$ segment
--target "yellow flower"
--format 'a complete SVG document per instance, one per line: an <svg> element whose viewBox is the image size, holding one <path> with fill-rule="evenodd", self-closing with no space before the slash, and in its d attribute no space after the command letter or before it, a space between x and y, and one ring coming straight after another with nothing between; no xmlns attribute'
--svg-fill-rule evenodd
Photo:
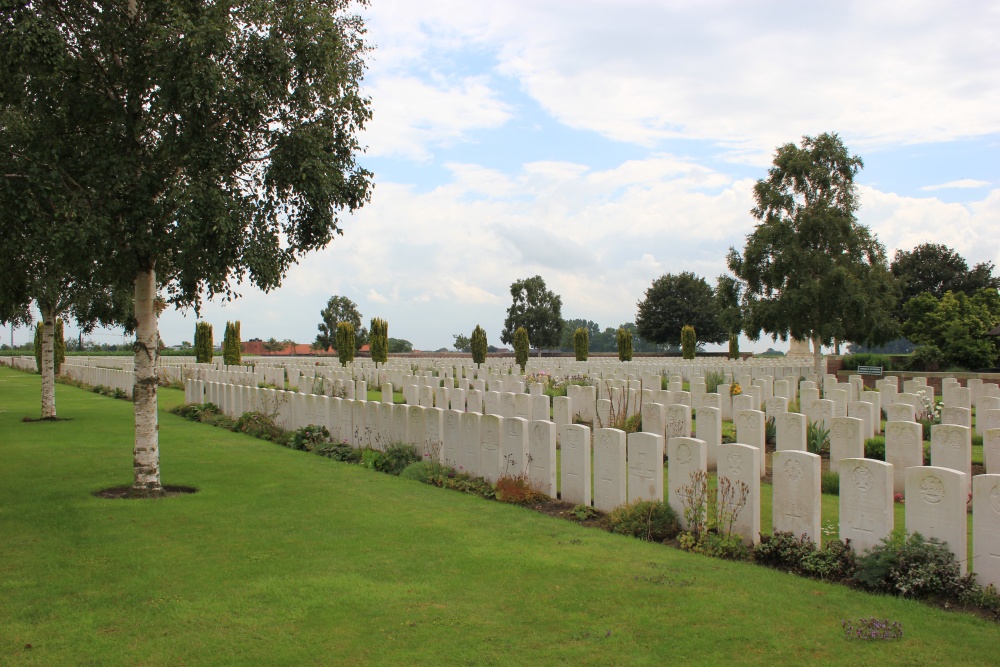
<svg viewBox="0 0 1000 667"><path fill-rule="evenodd" d="M734 382L731 386L730 391L731 396L740 395L742 392L741 388L739 384Z"/></svg>

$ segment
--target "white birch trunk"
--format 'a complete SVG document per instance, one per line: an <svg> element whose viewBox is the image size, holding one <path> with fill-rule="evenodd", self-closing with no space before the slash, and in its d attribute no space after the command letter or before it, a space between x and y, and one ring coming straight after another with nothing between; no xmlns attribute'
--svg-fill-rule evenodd
<svg viewBox="0 0 1000 667"><path fill-rule="evenodd" d="M55 315L53 307L40 307L43 323L41 354L41 419L56 419L54 356L54 337Z"/></svg>
<svg viewBox="0 0 1000 667"><path fill-rule="evenodd" d="M151 269L136 275L134 298L137 323L136 334L134 386L133 390L135 423L134 474L133 491L147 495L158 495L162 493L159 466L157 398L157 382L155 365L158 339L157 320L154 305L156 290L155 271Z"/></svg>
<svg viewBox="0 0 1000 667"><path fill-rule="evenodd" d="M813 337L814 370L817 380L817 385L820 389L822 391L824 385L825 369L825 361L824 356L822 353L822 345L820 337Z"/></svg>

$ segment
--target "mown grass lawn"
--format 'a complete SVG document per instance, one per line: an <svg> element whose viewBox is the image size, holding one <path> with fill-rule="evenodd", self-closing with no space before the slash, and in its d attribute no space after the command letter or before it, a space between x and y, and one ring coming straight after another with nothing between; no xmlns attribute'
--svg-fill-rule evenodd
<svg viewBox="0 0 1000 667"><path fill-rule="evenodd" d="M719 561L576 526L570 522L385 475L161 414L161 460L164 483L199 487L198 494L150 501L101 500L92 491L130 482L132 458L131 404L61 385L56 390L61 423L22 423L21 417L38 415L39 377L0 369L0 664L8 665L491 665L660 665L664 664L995 665L1000 627L971 615L947 612L922 604L869 595L753 566ZM869 643L844 640L840 620L872 615L902 622L906 636L901 641ZM160 407L180 403L183 393L164 389Z"/></svg>

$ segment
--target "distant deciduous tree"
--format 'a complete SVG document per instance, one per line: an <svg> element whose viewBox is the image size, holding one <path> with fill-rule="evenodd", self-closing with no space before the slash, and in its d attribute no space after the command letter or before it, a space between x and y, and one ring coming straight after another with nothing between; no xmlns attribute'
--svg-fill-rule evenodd
<svg viewBox="0 0 1000 667"><path fill-rule="evenodd" d="M460 352L470 352L471 348L471 339L463 334L453 334L454 342L454 349Z"/></svg>
<svg viewBox="0 0 1000 667"><path fill-rule="evenodd" d="M957 366L968 369L991 368L998 359L997 338L987 336L988 332L1000 322L1000 296L996 289L982 289L970 297L963 292L947 291L939 300L927 291L908 301L905 307L907 318L903 325L903 332L910 341L922 346L933 346L939 350L943 362L948 366Z"/></svg>
<svg viewBox="0 0 1000 667"><path fill-rule="evenodd" d="M369 342L368 338L369 334L368 330L362 326L362 316L356 304L349 297L335 295L329 299L326 307L321 310L321 321L318 326L319 333L316 338L316 342L322 349L337 348L336 338L338 323L343 322L351 322L355 333L355 352Z"/></svg>
<svg viewBox="0 0 1000 667"><path fill-rule="evenodd" d="M702 342L720 343L726 340L728 332L720 323L714 291L705 279L690 272L675 274L666 274L656 279L646 291L644 299L638 303L636 322L637 333L644 339L658 344L681 345L681 329L688 325L693 326Z"/></svg>
<svg viewBox="0 0 1000 667"><path fill-rule="evenodd" d="M411 342L404 339L392 338L388 338L388 351L392 353L407 353L413 351L413 346Z"/></svg>
<svg viewBox="0 0 1000 667"><path fill-rule="evenodd" d="M899 280L901 292L899 314L901 319L905 319L904 307L908 301L926 292L940 300L948 290L972 296L982 289L1000 289L1000 278L993 276L993 262L980 262L970 269L965 259L954 250L943 244L923 243L909 251L897 250L890 267L892 274Z"/></svg>
<svg viewBox="0 0 1000 667"><path fill-rule="evenodd" d="M501 334L501 341L507 344L514 344L514 334L517 328L524 327L530 339L534 343L540 354L543 348L555 349L559 347L563 324L561 313L562 302L560 297L547 289L543 278L536 276L513 282L510 291L514 302L508 309L503 330Z"/></svg>

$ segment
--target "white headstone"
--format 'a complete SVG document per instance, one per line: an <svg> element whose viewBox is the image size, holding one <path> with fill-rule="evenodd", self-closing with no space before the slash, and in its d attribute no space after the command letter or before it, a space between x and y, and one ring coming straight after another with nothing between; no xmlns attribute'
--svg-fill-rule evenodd
<svg viewBox="0 0 1000 667"><path fill-rule="evenodd" d="M501 457L501 474L509 476L527 475L528 453L528 420L516 417L503 420L503 434L500 453Z"/></svg>
<svg viewBox="0 0 1000 667"><path fill-rule="evenodd" d="M855 459L845 459L840 462L840 489L839 498L840 540L850 540L850 545L857 554L876 545L894 529L894 512L892 492L893 465L870 459L859 458Z"/></svg>
<svg viewBox="0 0 1000 667"><path fill-rule="evenodd" d="M758 464L760 465L759 475L763 476L766 472L765 465L765 417L763 412L756 410L744 410L736 413L734 421L737 433L736 438L738 443L752 446L759 450Z"/></svg>
<svg viewBox="0 0 1000 667"><path fill-rule="evenodd" d="M686 437L674 437L667 441L668 457L668 479L667 500L670 506L675 510L682 527L688 528L684 514L685 508L685 495L682 490L686 488L693 490L693 474L702 473L707 474L707 445L704 440Z"/></svg>
<svg viewBox="0 0 1000 667"><path fill-rule="evenodd" d="M776 417L776 451L806 451L806 438L807 420L806 416L798 413L786 413Z"/></svg>
<svg viewBox="0 0 1000 667"><path fill-rule="evenodd" d="M839 471L839 460L846 459L864 458L863 420L851 417L833 417L829 434L830 444L830 470L835 472Z"/></svg>
<svg viewBox="0 0 1000 667"><path fill-rule="evenodd" d="M826 429L830 428L832 419L836 414L835 405L834 401L825 399L818 399L808 403L805 407L805 413L809 421L815 424L820 424Z"/></svg>
<svg viewBox="0 0 1000 667"><path fill-rule="evenodd" d="M949 469L930 466L910 467L906 472L905 521L907 532L921 534L926 538L936 538L946 543L960 565L962 575L966 575L968 554L967 545L967 503L970 485L966 474Z"/></svg>
<svg viewBox="0 0 1000 667"><path fill-rule="evenodd" d="M923 451L922 424L908 421L906 422L887 422L885 432L885 461L893 466L893 494L903 493L905 489L905 470L910 467L923 465Z"/></svg>
<svg viewBox="0 0 1000 667"><path fill-rule="evenodd" d="M984 396L980 398L980 406L976 408L976 435L984 435L986 430L992 428L1000 428L1000 398Z"/></svg>
<svg viewBox="0 0 1000 667"><path fill-rule="evenodd" d="M972 427L972 414L971 409L963 407L947 406L942 408L941 413L941 424L947 424L968 427Z"/></svg>
<svg viewBox="0 0 1000 667"><path fill-rule="evenodd" d="M531 401L530 412L533 420L539 421L551 421L550 400L549 396L542 394L536 394L531 396Z"/></svg>
<svg viewBox="0 0 1000 667"><path fill-rule="evenodd" d="M862 428L861 430L863 439L868 439L874 437L875 433L874 423L875 419L874 405L870 403L862 401L853 401L848 403L847 417L856 418L862 420Z"/></svg>
<svg viewBox="0 0 1000 667"><path fill-rule="evenodd" d="M529 462L528 466L530 486L554 499L557 494L557 477L556 428L553 422L536 420L529 423Z"/></svg>
<svg viewBox="0 0 1000 667"><path fill-rule="evenodd" d="M479 413L471 412L462 413L461 425L462 431L460 450L459 471L474 476L480 475L480 422L482 417Z"/></svg>
<svg viewBox="0 0 1000 667"><path fill-rule="evenodd" d="M944 424L940 424L931 426L931 466L954 469L967 475L967 482L970 486L966 493L971 492L971 429L967 427Z"/></svg>
<svg viewBox="0 0 1000 667"><path fill-rule="evenodd" d="M690 437L691 433L691 407L681 404L666 405L664 420L664 434L666 438L675 437Z"/></svg>
<svg viewBox="0 0 1000 667"><path fill-rule="evenodd" d="M991 584L1000 589L1000 474L976 475L973 481L973 564L972 568L975 572L977 582L985 587Z"/></svg>
<svg viewBox="0 0 1000 667"><path fill-rule="evenodd" d="M444 413L444 425L443 444L442 463L447 466L457 468L460 464L461 459L462 431L462 418L463 412L456 410L449 410Z"/></svg>
<svg viewBox="0 0 1000 667"><path fill-rule="evenodd" d="M715 470L717 463L717 448L721 444L722 428L721 412L719 408L704 405L696 410L696 437L706 443L706 464L708 469Z"/></svg>
<svg viewBox="0 0 1000 667"><path fill-rule="evenodd" d="M503 430L503 419L496 415L483 415L480 424L480 447L479 474L491 484L495 484L501 473L503 463L500 450Z"/></svg>
<svg viewBox="0 0 1000 667"><path fill-rule="evenodd" d="M594 483L594 508L608 513L618 506L627 502L626 481L626 436L624 431L607 428L594 429L593 449Z"/></svg>
<svg viewBox="0 0 1000 667"><path fill-rule="evenodd" d="M483 415L499 415L501 411L500 400L500 393L495 391L488 391L484 394L483 409Z"/></svg>
<svg viewBox="0 0 1000 667"><path fill-rule="evenodd" d="M996 474L1000 474L1000 428L991 428L986 430L983 436L983 460L986 473L991 475Z"/></svg>
<svg viewBox="0 0 1000 667"><path fill-rule="evenodd" d="M660 501L664 500L663 491L663 469L664 437L649 433L636 432L627 435L628 483L628 502L633 502L640 499Z"/></svg>
<svg viewBox="0 0 1000 667"><path fill-rule="evenodd" d="M758 544L760 536L760 465L761 450L753 446L738 443L720 445L718 466L717 507L724 521L726 515L734 515L733 532L741 536L746 544Z"/></svg>
<svg viewBox="0 0 1000 667"><path fill-rule="evenodd" d="M561 455L560 495L562 501L578 505L591 506L591 447L590 428L577 424L570 424L560 427Z"/></svg>
<svg viewBox="0 0 1000 667"><path fill-rule="evenodd" d="M887 422L911 422L915 421L915 411L913 406L907 403L894 403L886 408L887 416Z"/></svg>
<svg viewBox="0 0 1000 667"><path fill-rule="evenodd" d="M796 449L775 452L773 459L773 502L772 509L773 531L790 532L797 537L804 535L818 545L821 540L821 456Z"/></svg>

